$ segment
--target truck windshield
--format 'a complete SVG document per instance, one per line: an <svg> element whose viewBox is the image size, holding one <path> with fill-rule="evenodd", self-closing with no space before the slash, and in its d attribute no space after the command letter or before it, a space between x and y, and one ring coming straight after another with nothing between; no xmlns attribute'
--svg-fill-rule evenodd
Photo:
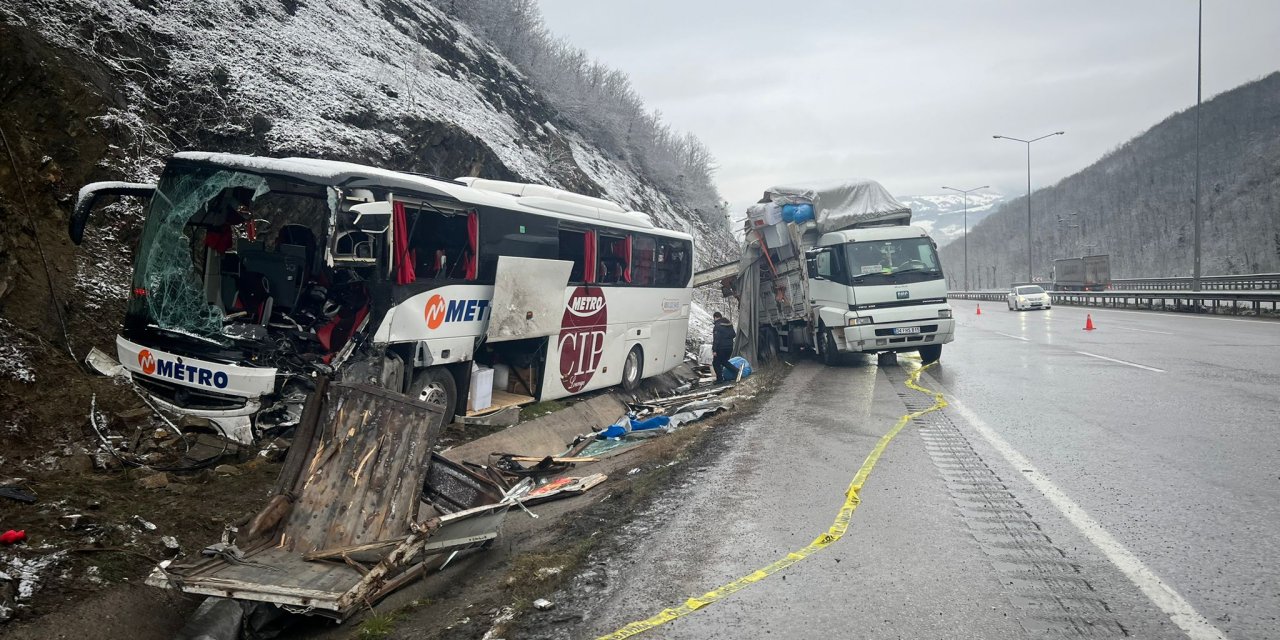
<svg viewBox="0 0 1280 640"><path fill-rule="evenodd" d="M132 326L146 326L220 342L226 326L239 319L264 325L273 320L272 309L287 310L296 305L298 292L316 266L316 254L332 216L334 198L327 187L299 184L246 172L210 166L177 164L167 167L154 195L139 243L126 322Z"/></svg>
<svg viewBox="0 0 1280 640"><path fill-rule="evenodd" d="M918 237L888 240L857 242L845 244L850 281L854 284L900 284L940 279L944 276L935 250L929 238Z"/></svg>

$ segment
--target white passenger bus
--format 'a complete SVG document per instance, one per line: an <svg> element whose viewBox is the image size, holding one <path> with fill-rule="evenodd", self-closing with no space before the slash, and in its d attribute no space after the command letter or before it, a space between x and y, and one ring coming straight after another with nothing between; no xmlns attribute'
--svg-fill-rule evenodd
<svg viewBox="0 0 1280 640"><path fill-rule="evenodd" d="M157 185L97 183L84 188L70 223L71 238L79 244L96 199L104 195L151 195L151 201L137 250L130 300L117 344L118 357L135 382L171 411L208 417L239 441L251 438L254 429L295 422L316 374L376 383L446 407L447 415L465 415L473 367L496 367L509 374L509 383L494 392L510 403L554 399L613 385L635 388L640 379L668 371L682 362L691 296L693 244L688 234L656 228L647 215L626 210L611 202L544 186L466 178L451 180L346 163L296 158L276 159L213 153L180 153L170 158Z"/></svg>

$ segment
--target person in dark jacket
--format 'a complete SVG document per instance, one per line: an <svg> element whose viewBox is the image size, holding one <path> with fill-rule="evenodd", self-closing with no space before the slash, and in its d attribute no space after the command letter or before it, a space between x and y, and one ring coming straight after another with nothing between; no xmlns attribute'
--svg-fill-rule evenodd
<svg viewBox="0 0 1280 640"><path fill-rule="evenodd" d="M712 367L715 373L717 382L735 381L740 370L729 361L733 348L736 332L732 323L719 312L714 312L713 317L714 321L712 346L713 354Z"/></svg>

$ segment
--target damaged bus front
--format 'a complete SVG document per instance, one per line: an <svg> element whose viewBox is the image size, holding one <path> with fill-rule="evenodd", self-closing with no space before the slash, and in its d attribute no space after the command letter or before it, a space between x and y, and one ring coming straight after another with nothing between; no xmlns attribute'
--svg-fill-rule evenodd
<svg viewBox="0 0 1280 640"><path fill-rule="evenodd" d="M126 313L116 344L119 360L138 385L166 410L209 418L226 434L241 443L253 439L253 416L261 427L295 424L312 385L312 373L331 373L350 356L357 336L368 326L379 259L374 237L389 227L389 210L366 189L346 189L294 167L274 174L267 163L257 172L240 162L225 166L212 154L179 154L168 164L153 192L139 243ZM79 240L95 198L105 195L147 195L147 186L102 183L84 188L70 227L73 239Z"/></svg>

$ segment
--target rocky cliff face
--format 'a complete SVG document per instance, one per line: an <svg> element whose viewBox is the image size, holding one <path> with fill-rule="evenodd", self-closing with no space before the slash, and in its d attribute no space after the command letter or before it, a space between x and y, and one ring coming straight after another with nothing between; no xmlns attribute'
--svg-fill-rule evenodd
<svg viewBox="0 0 1280 640"><path fill-rule="evenodd" d="M94 240L76 249L66 238L66 219L79 186L94 180L152 180L168 154L180 150L215 150L278 156L313 156L448 176L470 175L541 183L603 197L651 214L660 226L688 230L696 236L702 265L730 259L735 247L725 226L674 200L626 162L612 158L577 133L574 122L550 107L521 72L488 43L423 0L241 0L211 3L188 0L20 0L0 7L0 127L5 143L0 156L0 402L14 409L0 426L0 439L20 439L41 424L82 424L90 385L66 385L64 380L81 376L64 343L78 356L95 344L108 348L122 312L140 210L123 203L104 213ZM64 402L49 394L55 387L71 397Z"/></svg>

